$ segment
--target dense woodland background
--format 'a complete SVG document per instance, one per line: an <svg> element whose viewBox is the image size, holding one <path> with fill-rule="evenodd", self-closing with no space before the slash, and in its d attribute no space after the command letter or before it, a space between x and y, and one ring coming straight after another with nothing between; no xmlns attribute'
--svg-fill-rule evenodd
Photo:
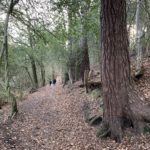
<svg viewBox="0 0 150 150"><path fill-rule="evenodd" d="M29 2L21 1L16 5L11 13L9 20L8 32L9 60L9 78L10 86L13 91L19 92L24 91L31 87L37 88L42 86L52 78L52 74L58 75L70 72L70 81L73 82L79 80L80 76L79 72L80 72L82 61L87 61L82 59L83 56L87 54L84 52L88 50L90 63L90 67L100 62L100 29L99 1L96 0L92 1L59 1L34 1ZM133 1L127 1L127 26L129 34L130 44L130 52L131 56L135 56L135 60L138 53L136 46L136 38L140 39L140 43L138 40L138 46L143 56L149 56L149 16L150 18L149 9L149 1L139 1L139 7L137 1L131 0ZM10 1L1 1L1 21L0 25L1 33L1 46L3 42L3 37L6 14L9 7ZM1 68L1 89L2 93L5 93L4 86L4 61L2 61ZM136 35L137 31L140 35Z"/></svg>
<svg viewBox="0 0 150 150"><path fill-rule="evenodd" d="M49 80L57 79L63 86L71 88L80 81L79 86L82 87L82 84L86 86L86 92L88 92L87 85L91 88L101 85L101 81L104 85L112 83L104 81L107 80L107 74L104 73L106 69L107 68L109 72L111 74L114 70L110 71L113 67L104 68L105 60L114 62L112 57L112 59L104 55L103 50L115 48L116 54L110 51L109 55L117 55L117 46L113 45L113 41L119 45L119 37L123 41L121 37L129 39L129 49L128 45L120 44L120 50L122 49L122 45L128 49L130 61L131 73L131 78L137 82L144 74L145 72L144 62L149 62L150 52L150 0L126 0L126 5L121 4L117 1L113 3L108 0L105 2L97 0L48 0L32 0L28 1L24 0L1 0L0 3L0 66L0 107L7 103L12 103L12 108L11 117L14 117L18 111L17 102L21 101L27 95L48 84L49 84ZM141 117L138 117L134 114L137 110L131 106L131 113L123 116L131 116L124 119L139 124L139 120L150 120L150 117L146 116L145 113L149 113L149 109L143 107L144 111L138 114ZM106 128L104 132L101 136L105 136L111 131L111 137L117 141L121 140L121 136L119 129L118 120L112 120L116 127L111 126L111 121L107 121L110 127ZM118 16L118 24L124 22L123 27L118 25L118 31L115 31L115 27L113 25L113 17ZM129 93L134 100L138 99L137 96ZM95 80L90 82L90 76L94 76ZM122 12L119 8L125 8L127 12ZM103 121L109 120L107 114ZM119 64L123 62L116 58ZM105 99L104 105L105 109L107 104ZM121 106L116 101L116 107ZM112 133L117 129L119 133ZM112 99L113 92L109 94ZM116 14L120 11L123 14ZM121 55L126 55L123 51ZM113 75L118 76L118 82L120 75ZM128 29L123 31L124 27ZM118 68L121 72L122 68ZM103 78L99 78L101 74ZM97 115L96 119L100 117Z"/></svg>

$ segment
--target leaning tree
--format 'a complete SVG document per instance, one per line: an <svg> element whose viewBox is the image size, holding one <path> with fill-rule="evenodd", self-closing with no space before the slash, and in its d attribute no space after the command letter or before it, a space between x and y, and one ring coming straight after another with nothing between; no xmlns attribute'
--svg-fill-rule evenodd
<svg viewBox="0 0 150 150"><path fill-rule="evenodd" d="M123 136L123 132L126 126L126 125L130 125L138 132L142 132L146 124L145 122L150 121L150 110L148 106L142 104L140 98L135 91L133 87L131 78L130 73L129 48L126 17L126 0L101 0L101 39L102 61L102 65L101 69L102 75L103 97L104 106L103 119L103 124L102 129L99 133L101 137L109 135L113 139L119 142Z"/></svg>
<svg viewBox="0 0 150 150"><path fill-rule="evenodd" d="M11 0L10 3L10 4L8 8L5 21L4 26L4 36L3 40L2 47L0 54L0 63L4 55L5 71L5 85L6 83L5 87L7 95L11 100L12 106L12 110L11 117L14 117L17 113L18 112L16 99L13 93L11 92L9 80L9 60L8 45L8 30L9 20L12 13L15 5L20 1L18 0Z"/></svg>

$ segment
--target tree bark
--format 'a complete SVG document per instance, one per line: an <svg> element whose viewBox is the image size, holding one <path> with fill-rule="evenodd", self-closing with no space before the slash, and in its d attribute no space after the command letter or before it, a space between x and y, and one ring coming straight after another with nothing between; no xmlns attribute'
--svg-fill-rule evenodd
<svg viewBox="0 0 150 150"><path fill-rule="evenodd" d="M102 65L101 69L102 75L103 100L104 105L103 121L105 132L101 136L109 135L110 133L111 138L115 139L116 141L120 142L123 136L123 129L125 128L127 120L130 120L134 127L138 132L142 131L143 127L144 120L150 120L150 118L148 115L148 111L150 114L150 109L146 106L142 105L139 97L134 90L132 84L130 73L130 68L129 53L128 49L129 45L128 40L128 35L126 25L127 25L126 20L126 0L101 0L101 38L102 60Z"/></svg>
<svg viewBox="0 0 150 150"><path fill-rule="evenodd" d="M90 70L90 65L88 51L88 43L87 36L83 36L85 37L82 37L81 42L81 52L82 50L81 57L82 57L81 61L81 65L80 70L82 82L84 81L84 74L85 70Z"/></svg>

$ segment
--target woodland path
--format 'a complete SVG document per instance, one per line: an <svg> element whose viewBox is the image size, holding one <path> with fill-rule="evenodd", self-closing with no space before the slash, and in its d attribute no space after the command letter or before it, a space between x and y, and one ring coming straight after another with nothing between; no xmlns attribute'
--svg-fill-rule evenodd
<svg viewBox="0 0 150 150"><path fill-rule="evenodd" d="M70 96L59 84L55 86L47 86L38 90L39 91L28 96L28 99L24 101L19 104L19 113L16 119L11 123L7 124L5 130L3 127L3 138L1 139L3 144L0 149L31 150L69 150L74 149L72 150L96 149L94 142L98 143L98 139L95 137L94 133L90 133L91 128L86 124L84 122L81 106L79 100L73 92ZM8 135L4 133L7 131ZM96 140L95 142L92 140Z"/></svg>
<svg viewBox="0 0 150 150"><path fill-rule="evenodd" d="M51 87L48 85L38 90L39 91L29 95L27 99L19 103L19 113L17 117L11 123L10 121L0 126L0 150L121 150L127 150L131 148L131 150L137 149L141 150L144 147L150 148L150 145L146 145L146 144L150 138L146 136L144 137L135 137L125 138L121 144L116 143L113 141L108 139L106 140L101 140L96 137L96 129L90 126L85 122L82 109L83 103L87 98L84 93L83 89L79 89L70 90L66 88L64 90L60 84L56 84L56 86ZM126 149L127 145L129 147Z"/></svg>

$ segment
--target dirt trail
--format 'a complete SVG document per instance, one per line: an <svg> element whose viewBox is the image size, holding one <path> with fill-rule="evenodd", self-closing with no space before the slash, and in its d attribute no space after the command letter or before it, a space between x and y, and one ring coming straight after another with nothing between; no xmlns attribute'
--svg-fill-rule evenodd
<svg viewBox="0 0 150 150"><path fill-rule="evenodd" d="M138 142L141 138L140 136L138 140L134 137L131 141L131 138L123 140L122 144L118 144L111 140L101 140L97 138L95 134L96 130L85 123L82 110L83 102L87 100L86 94L82 93L80 89L75 89L73 90L63 89L61 85L57 84L56 86L47 86L40 89L35 93L28 96L27 100L23 101L19 103L19 113L17 117L13 122L1 125L0 128L0 150L112 150L119 150L125 148L127 145L130 146L131 150L138 149L143 149L140 147ZM150 138L144 136L144 141L146 141ZM141 146L145 145L146 143Z"/></svg>
<svg viewBox="0 0 150 150"><path fill-rule="evenodd" d="M2 140L3 144L1 149L11 149L24 150L22 149L31 150L43 150L41 149L48 150L56 150L61 149L70 150L71 148L76 149L85 149L85 145L93 144L89 135L89 127L85 124L83 119L81 106L75 94L67 94L67 92L62 89L61 85L57 85L55 86L47 86L43 88L39 89L39 91L35 93L30 95L27 100L24 101L19 104L19 112L18 116L14 121L14 122L7 126L3 133L4 138L0 140ZM83 129L83 123L86 126ZM4 133L8 132L8 135ZM92 134L91 137L95 137Z"/></svg>

